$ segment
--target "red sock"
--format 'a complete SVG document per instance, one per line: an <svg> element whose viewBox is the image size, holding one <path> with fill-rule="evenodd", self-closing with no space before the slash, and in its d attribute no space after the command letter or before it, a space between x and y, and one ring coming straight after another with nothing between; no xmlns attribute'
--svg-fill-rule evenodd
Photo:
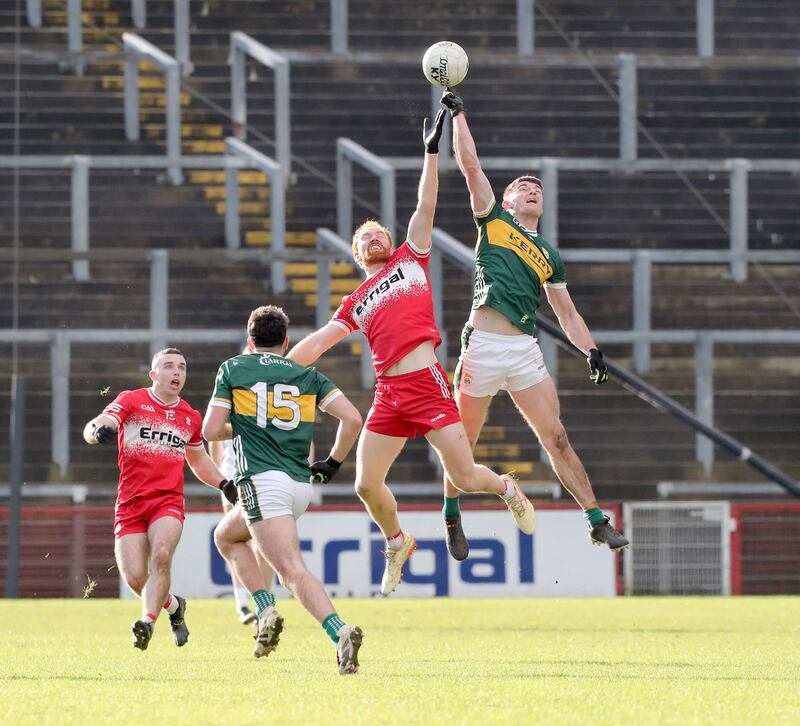
<svg viewBox="0 0 800 726"><path fill-rule="evenodd" d="M168 593L167 598L163 605L163 609L168 610L170 606L172 598L171 594Z"/></svg>
<svg viewBox="0 0 800 726"><path fill-rule="evenodd" d="M157 615L155 615L149 612L145 613L145 618L150 620L153 624L157 619Z"/></svg>

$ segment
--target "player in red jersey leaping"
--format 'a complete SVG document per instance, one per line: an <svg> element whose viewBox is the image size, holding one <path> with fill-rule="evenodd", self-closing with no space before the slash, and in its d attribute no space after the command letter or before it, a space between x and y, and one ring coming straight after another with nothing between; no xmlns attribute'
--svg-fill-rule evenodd
<svg viewBox="0 0 800 726"><path fill-rule="evenodd" d="M168 348L155 354L150 371L151 387L122 392L96 417L86 424L83 435L88 444L107 443L116 437L118 441L119 486L115 509L115 556L120 573L131 590L142 599L143 617L132 624L133 645L144 651L148 646L158 614L163 606L169 614L174 641L179 648L187 642L189 633L184 617L186 606L184 598L169 593L172 557L181 535L184 518L184 460L197 477L210 486L223 490L228 497L235 500L235 486L222 475L202 446L202 415L179 397L186 380L186 360L178 349Z"/></svg>
<svg viewBox="0 0 800 726"><path fill-rule="evenodd" d="M427 272L438 189L438 148L444 117L444 108L429 131L426 118L422 133L425 150L417 207L409 222L407 240L394 251L390 232L377 221L368 221L355 230L352 246L355 260L369 276L354 292L345 297L329 323L297 344L287 357L303 365L310 365L323 353L358 328L364 332L369 343L377 380L374 400L359 441L357 455L356 491L387 540L385 569L380 590L386 596L399 584L403 565L416 547L416 539L401 530L395 499L384 479L407 439L422 433L438 453L448 477L460 491L494 493L504 498L521 530L532 534L535 524L534 509L511 476L499 476L484 466L476 465L445 372L433 354L441 339L434 317L430 283Z"/></svg>

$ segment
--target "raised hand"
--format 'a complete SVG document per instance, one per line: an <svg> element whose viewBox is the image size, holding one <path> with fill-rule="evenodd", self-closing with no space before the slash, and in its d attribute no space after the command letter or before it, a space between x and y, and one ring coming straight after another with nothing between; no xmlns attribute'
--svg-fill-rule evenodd
<svg viewBox="0 0 800 726"><path fill-rule="evenodd" d="M440 99L440 103L448 109L453 118L465 110L462 98L451 91L447 90Z"/></svg>
<svg viewBox="0 0 800 726"><path fill-rule="evenodd" d="M438 154L438 146L442 133L445 114L445 109L440 109L436 117L433 128L428 128L429 119L426 117L423 124L423 142L425 147L426 153L433 154Z"/></svg>

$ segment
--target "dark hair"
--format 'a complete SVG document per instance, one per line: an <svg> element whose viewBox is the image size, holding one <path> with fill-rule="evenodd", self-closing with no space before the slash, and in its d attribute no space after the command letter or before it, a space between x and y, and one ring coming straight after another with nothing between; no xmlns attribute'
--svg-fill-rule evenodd
<svg viewBox="0 0 800 726"><path fill-rule="evenodd" d="M281 307L268 305L258 307L252 311L248 320L247 329L248 335L256 348L270 348L280 346L286 338L289 321L288 317Z"/></svg>
<svg viewBox="0 0 800 726"><path fill-rule="evenodd" d="M505 189L503 195L504 201L506 198L517 184L527 181L536 184L543 191L543 181L537 177L529 175L525 175L517 178L510 182Z"/></svg>
<svg viewBox="0 0 800 726"><path fill-rule="evenodd" d="M183 354L179 349L172 347L161 350L154 354L151 363L151 370L155 370L157 361L159 358L166 355L175 354L179 355L185 358Z"/></svg>

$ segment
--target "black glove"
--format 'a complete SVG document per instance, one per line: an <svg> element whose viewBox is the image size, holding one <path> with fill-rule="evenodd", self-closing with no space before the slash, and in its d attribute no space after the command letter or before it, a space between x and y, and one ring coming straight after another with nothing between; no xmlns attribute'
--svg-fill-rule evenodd
<svg viewBox="0 0 800 726"><path fill-rule="evenodd" d="M333 478L342 464L329 456L326 460L314 462L310 467L311 475L309 479L310 483L326 484Z"/></svg>
<svg viewBox="0 0 800 726"><path fill-rule="evenodd" d="M224 479L219 484L219 488L225 497L230 503L232 505L236 505L238 501L238 492L235 484L232 480Z"/></svg>
<svg viewBox="0 0 800 726"><path fill-rule="evenodd" d="M444 94L439 102L449 110L452 118L465 111L463 100L459 96L448 90Z"/></svg>
<svg viewBox="0 0 800 726"><path fill-rule="evenodd" d="M105 425L94 428L93 434L96 441L100 444L108 443L117 437L117 433L112 427Z"/></svg>
<svg viewBox="0 0 800 726"><path fill-rule="evenodd" d="M428 128L429 119L425 117L423 127L423 142L425 147L426 153L433 154L438 154L438 146L442 133L445 114L445 109L440 109L436 117L434 125L432 129Z"/></svg>
<svg viewBox="0 0 800 726"><path fill-rule="evenodd" d="M608 370L603 358L602 352L596 348L591 348L587 360L590 370L590 380L599 385L608 380Z"/></svg>

